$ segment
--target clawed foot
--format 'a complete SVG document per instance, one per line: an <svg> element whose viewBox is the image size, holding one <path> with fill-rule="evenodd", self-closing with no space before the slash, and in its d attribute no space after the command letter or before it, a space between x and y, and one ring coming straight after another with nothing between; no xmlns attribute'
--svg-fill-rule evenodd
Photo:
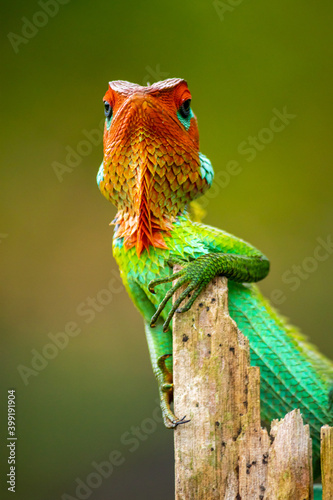
<svg viewBox="0 0 333 500"><path fill-rule="evenodd" d="M179 425L189 422L191 420L185 420L186 416L179 418L175 416L170 407L170 403L172 400L173 392L173 388L172 377L165 364L165 360L171 356L171 354L161 356L158 360L158 365L162 372L165 381L161 383L159 387L160 399L160 403L164 424L169 429L175 428Z"/></svg>
<svg viewBox="0 0 333 500"><path fill-rule="evenodd" d="M182 313L189 310L200 293L216 274L216 270L209 266L207 266L208 258L207 260L208 255L204 255L195 260L185 264L184 268L178 272L171 275L166 278L158 279L154 280L149 283L148 288L151 293L155 293L154 289L155 287L164 283L171 282L176 279L179 278L176 284L168 291L151 320L150 326L154 327L161 313L170 299L179 288L184 284L188 284L187 288L183 291L175 302L163 325L163 332L167 331L170 323L175 312ZM193 294L184 307L179 308L180 304L188 297L191 292L193 292ZM169 266L180 261L173 262L168 261Z"/></svg>
<svg viewBox="0 0 333 500"><path fill-rule="evenodd" d="M186 420L185 421L186 417L185 415L182 419L178 419L175 415L173 419L170 419L169 415L167 418L164 414L163 413L163 418L165 427L172 429L176 428L179 425L184 424L190 422L190 419Z"/></svg>
<svg viewBox="0 0 333 500"><path fill-rule="evenodd" d="M176 417L170 408L170 401L169 397L165 398L166 393L162 389L160 392L160 397L161 397L160 401L162 414L165 427L166 427L170 429L176 428L178 425L183 424L190 422L189 418L186 421L186 416L185 416L181 418Z"/></svg>

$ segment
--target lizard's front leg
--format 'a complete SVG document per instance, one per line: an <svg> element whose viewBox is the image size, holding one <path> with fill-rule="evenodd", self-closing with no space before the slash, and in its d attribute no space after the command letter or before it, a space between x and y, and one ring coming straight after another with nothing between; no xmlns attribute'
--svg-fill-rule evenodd
<svg viewBox="0 0 333 500"><path fill-rule="evenodd" d="M148 287L150 292L154 294L154 288L159 285L165 283L178 279L175 285L168 291L151 320L150 326L154 327L168 302L175 292L183 285L187 285L185 289L174 303L163 325L163 331L167 331L170 323L175 312L184 312L189 310L194 302L201 292L214 277L218 275L222 275L236 282L253 282L261 280L267 275L269 268L269 261L264 255L242 255L223 253L207 253L190 262L184 262L184 266L182 270L165 278L157 279L150 282ZM184 306L180 308L181 303L189 296L190 293L192 296Z"/></svg>

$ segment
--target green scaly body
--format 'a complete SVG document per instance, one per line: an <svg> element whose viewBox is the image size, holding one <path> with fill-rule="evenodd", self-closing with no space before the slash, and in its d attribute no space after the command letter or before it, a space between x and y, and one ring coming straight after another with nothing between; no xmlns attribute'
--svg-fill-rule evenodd
<svg viewBox="0 0 333 500"><path fill-rule="evenodd" d="M310 424L313 441L314 460L317 472L320 449L320 426L331 422L332 416L329 410L329 392L333 375L333 364L317 352L296 330L289 327L260 294L257 287L252 284L243 284L229 281L229 311L242 333L249 338L251 353L251 365L261 367L261 397L262 419L268 422L275 418L281 418L288 412L296 408L300 408L305 422ZM154 296L148 291L148 283L158 277L170 276L172 270L164 264L170 257L191 260L208 253L226 251L237 254L244 254L244 242L214 228L197 223L192 223L188 216L179 216L170 237L166 239L169 249L153 249L138 257L134 248L125 251L120 239L114 238L114 254L120 269L122 278L130 296L145 319L147 335L154 370L157 377L161 376L157 363L158 358L172 351L172 332L170 327L164 334L160 323L154 331L148 326L153 314L167 292L171 287L170 283L162 284ZM165 320L171 307L169 303L160 315ZM169 370L172 371L172 363L169 358L166 363Z"/></svg>

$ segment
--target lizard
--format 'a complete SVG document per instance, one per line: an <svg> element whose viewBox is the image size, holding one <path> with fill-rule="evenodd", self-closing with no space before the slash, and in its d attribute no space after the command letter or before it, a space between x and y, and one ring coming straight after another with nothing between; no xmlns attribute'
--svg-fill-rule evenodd
<svg viewBox="0 0 333 500"><path fill-rule="evenodd" d="M304 421L310 425L313 447L313 459L315 475L320 471L320 426L332 422L331 402L332 398L333 363L319 352L296 328L290 326L261 294L255 283L265 278L269 271L269 259L249 243L228 233L191 219L191 205L211 187L214 175L212 164L199 150L199 136L197 120L191 105L191 94L186 81L182 79L172 78L151 85L143 86L119 80L110 82L103 99L105 116L103 161L97 173L97 183L102 194L116 206L117 212L114 221L113 254L119 267L122 280L131 298L143 317L152 366L158 385L160 404L165 426L170 429L187 422L184 417L177 417L170 407L173 393L172 370L172 330L171 321L174 314L189 310L206 285L217 275L228 277L229 314L243 334L249 338L251 365L260 366L261 378L261 418L265 422L280 418L297 407L301 410ZM185 284L185 289L172 306L171 299L177 289ZM173 264L181 264L181 271L173 273Z"/></svg>

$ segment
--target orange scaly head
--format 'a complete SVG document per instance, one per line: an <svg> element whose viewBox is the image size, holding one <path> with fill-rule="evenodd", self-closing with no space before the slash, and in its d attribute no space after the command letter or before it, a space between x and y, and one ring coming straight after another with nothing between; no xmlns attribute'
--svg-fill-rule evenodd
<svg viewBox="0 0 333 500"><path fill-rule="evenodd" d="M199 138L197 121L190 107L191 95L185 81L181 79L168 79L146 87L123 81L110 82L104 98L106 121L104 133L104 159L98 175L98 183L101 191L118 209L115 221L117 228L116 236L124 239L125 248L136 247L139 256L145 248L149 251L149 245L160 248L167 248L162 234L168 235L178 213L183 210L187 203L199 196L210 186L202 172L199 154Z"/></svg>

